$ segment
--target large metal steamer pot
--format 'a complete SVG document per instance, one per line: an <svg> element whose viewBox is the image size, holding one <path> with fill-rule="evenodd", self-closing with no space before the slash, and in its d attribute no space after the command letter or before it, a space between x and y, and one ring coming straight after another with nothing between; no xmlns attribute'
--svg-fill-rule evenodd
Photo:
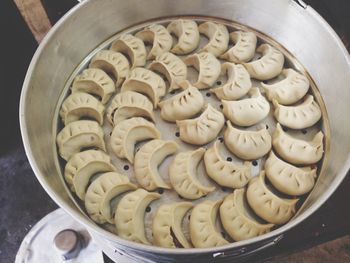
<svg viewBox="0 0 350 263"><path fill-rule="evenodd" d="M86 227L97 242L108 256L115 260L122 254L130 259L126 262L169 262L182 261L221 262L241 258L275 243L282 237L284 232L300 223L318 209L336 189L346 175L350 166L350 124L349 120L350 106L350 62L349 55L339 38L328 24L309 6L300 1L284 0L176 0L86 0L67 13L53 28L42 42L34 56L28 70L23 87L20 104L20 119L22 136L27 156L38 179L47 192L55 202ZM326 171L318 181L313 191L295 218L285 225L265 235L217 248L199 249L167 249L139 244L124 240L94 224L72 200L65 189L63 180L59 174L54 152L55 148L54 112L67 79L84 58L102 42L121 30L138 23L157 18L177 15L196 15L217 17L234 21L252 27L276 40L292 53L304 66L318 86L328 112L331 131L331 141L329 157L329 165Z"/></svg>

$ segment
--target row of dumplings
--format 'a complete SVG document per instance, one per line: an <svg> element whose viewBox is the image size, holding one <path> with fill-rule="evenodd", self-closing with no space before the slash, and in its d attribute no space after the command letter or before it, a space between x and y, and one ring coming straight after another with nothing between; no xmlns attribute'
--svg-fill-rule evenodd
<svg viewBox="0 0 350 263"><path fill-rule="evenodd" d="M199 28L203 28L202 33L207 34L210 38L209 43L199 51L200 53L188 56L184 61L180 58L168 52L171 46L167 41L171 41L171 37L169 33L162 25L152 25L145 28L134 36L130 34L123 35L112 44L109 50L103 50L97 53L92 59L89 68L93 69L102 69L116 80L117 88L129 74L130 68L141 67L145 66L146 59L156 59L149 65L149 69L157 72L165 76L169 83L169 91L179 88L179 83L186 80L187 72L186 66L194 66L199 72L198 81L192 85L200 89L211 87L219 75L221 70L226 71L225 67L220 70L220 62L215 58L216 52L214 51L217 47L223 40L216 40L223 35L221 32L227 31L226 27L212 22L204 22ZM284 61L284 56L278 50L267 44L261 45L268 51L264 52L259 49L256 51L261 52L265 55L252 63L262 64L262 68L275 69L273 75L276 76L281 72ZM237 31L232 33L236 42L232 49L242 52L249 49L251 54L250 57L255 54L256 36L252 33ZM94 77L102 86L106 86L106 92L102 102L106 102L113 89L110 84L111 80L106 75L102 76L103 73L90 70L85 72L77 82L81 81L85 82ZM195 21L177 20L169 24L168 28L181 28L187 25L192 24L196 25ZM178 29L181 34L179 40L188 35L186 29ZM282 59L277 63L273 58L273 54L277 52ZM145 47L145 43L151 43L152 47L148 54ZM249 66L245 65L252 76L256 75L253 71L249 70ZM187 41L179 41L174 49L182 43L187 43ZM235 60L235 62L241 62L247 60ZM104 91L96 91L96 93L100 93ZM210 33L205 33L207 29ZM240 78L238 74L236 80ZM158 102L154 102L155 106Z"/></svg>
<svg viewBox="0 0 350 263"><path fill-rule="evenodd" d="M208 104L200 116L194 119L188 119L198 114L203 108L205 104L202 94L197 89L187 82L182 83L184 90L180 93L159 103L159 98L166 93L165 82L156 74L143 68L137 68L132 71L130 76L123 84L120 93L115 96L107 110L107 118L113 125L134 116L144 117L154 122L153 107L158 104L161 108L161 117L165 120L171 122L176 121L180 131L180 138L187 143L202 145L211 141L218 135L224 124L224 117L221 112L215 109ZM90 80L80 81L81 77L88 69L75 79L72 88L73 92L63 103L60 112L63 122L67 124L82 117L87 116L95 120L101 125L103 124L104 108L103 103L88 93L90 90L86 87L91 87L94 83ZM270 105L257 88L250 88L251 98L235 101L222 100L224 115L234 124L240 126L250 126L256 124L265 118L270 110ZM321 111L312 95L306 95L304 102L296 106L286 106L279 104L277 100L273 99L275 107L274 115L278 122L287 127L294 129L301 129L313 126L321 117ZM153 99L153 106L150 100L139 92L146 94ZM148 89L144 87L154 87Z"/></svg>
<svg viewBox="0 0 350 263"><path fill-rule="evenodd" d="M142 243L150 244L145 236L144 223L144 211L151 201L158 199L161 195L141 189L135 190L137 186L131 183L127 176L117 173L115 167L111 164L110 159L104 152L97 150L87 150L76 154L69 160L65 168L65 177L67 182L77 194L84 201L86 209L90 217L99 224L111 223L116 225L117 234L123 238ZM247 190L243 189L237 189L231 194L225 197L224 201L204 201L195 206L191 214L190 223L190 233L192 244L196 247L208 247L224 245L228 243L215 228L216 215L220 205L220 218L224 228L233 240L242 240L266 233L275 225L286 223L295 214L295 206L298 200L281 198L275 194L266 186L264 170L259 176L250 180ZM282 192L291 195L301 195L311 190L314 184L317 169L304 169L293 166L278 158L272 151L265 164L266 174L272 184ZM192 203L187 202L162 204L158 209L153 218L153 240L154 244L165 247L176 247L175 237L182 247L192 247L182 233L181 223L186 212L192 207ZM204 152L203 148L195 151L183 153L186 162L180 159L182 168L185 162L185 169L190 170L192 165L196 166ZM262 223L249 216L243 201L246 196L250 206L256 214L269 223ZM114 210L111 206L112 200L125 192L129 192L121 198ZM206 152L203 160L212 159L212 151L218 150L215 146ZM93 180L90 178L96 173L102 174ZM176 169L178 162L174 160L173 165ZM85 193L84 188L92 181ZM169 167L170 172L175 168ZM186 187L179 187L186 191ZM212 165L208 167L215 170ZM245 173L249 173L248 168Z"/></svg>
<svg viewBox="0 0 350 263"><path fill-rule="evenodd" d="M192 243L195 247L208 247L224 245L228 243L214 227L218 210L220 206L220 218L224 228L233 240L237 241L246 239L269 232L277 224L282 224L288 221L295 213L295 205L299 199L282 199L269 190L265 183L265 172L261 172L260 176L251 180L247 189L238 189L226 196L224 200L210 201L204 201L195 206L190 216L190 235ZM92 182L87 191L85 198L85 206L91 218L100 224L108 222L116 225L117 234L121 237L132 241L150 244L145 235L144 222L144 211L151 201L161 198L158 193L154 193L141 189L135 190L136 186L130 183L127 177L114 172L106 172ZM183 234L182 225L183 217L193 205L189 202L163 203L157 210L153 217L152 227L153 241L155 245L166 247L176 247L179 242L181 247L192 247ZM305 171L294 171L289 165L278 159L272 152L265 166L269 173L276 174L284 168L289 169L293 175L302 176ZM269 223L261 223L250 216L244 203L245 195L249 204L255 213ZM110 205L111 200L117 196L128 191L130 192L121 198L113 212ZM310 184L305 187L312 187L316 170L311 171ZM296 185L291 179L289 182L284 182L284 186L289 183ZM286 174L285 179L291 178ZM275 179L280 180L279 175Z"/></svg>

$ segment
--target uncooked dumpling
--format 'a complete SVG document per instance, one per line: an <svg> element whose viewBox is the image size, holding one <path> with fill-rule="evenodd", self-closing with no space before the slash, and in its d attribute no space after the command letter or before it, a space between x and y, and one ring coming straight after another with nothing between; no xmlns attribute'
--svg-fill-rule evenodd
<svg viewBox="0 0 350 263"><path fill-rule="evenodd" d="M240 64L235 64L226 62L221 65L221 75L227 75L227 82L221 86L213 89L210 91L214 92L217 97L221 100L236 100L241 98L246 95L252 86L250 76L245 67Z"/></svg>
<svg viewBox="0 0 350 263"><path fill-rule="evenodd" d="M152 226L153 238L154 244L161 247L170 248L177 248L177 243L184 248L191 248L192 246L186 238L183 233L182 228L182 222L184 217L188 210L192 208L192 203L188 202L174 202L176 203L163 204L159 207L154 217Z"/></svg>
<svg viewBox="0 0 350 263"><path fill-rule="evenodd" d="M120 37L120 38L113 42L111 46L111 50L122 53L127 56L129 57L131 64L131 68L139 67L143 67L146 63L146 57L147 55L145 46L142 40L130 34L125 34Z"/></svg>
<svg viewBox="0 0 350 263"><path fill-rule="evenodd" d="M58 134L56 140L59 150L59 154L63 159L67 160L74 154L78 152L83 148L94 147L105 151L104 133L102 129L96 121L84 120L78 120L70 123L63 128Z"/></svg>
<svg viewBox="0 0 350 263"><path fill-rule="evenodd" d="M221 65L220 63L213 54L206 52L202 52L202 53L190 55L185 59L185 64L188 66L193 66L199 73L197 81L192 85L199 89L203 89L210 88L215 82L218 78L220 74L221 70Z"/></svg>
<svg viewBox="0 0 350 263"><path fill-rule="evenodd" d="M159 73L166 77L169 84L169 92L180 88L179 83L185 80L186 80L187 74L187 68L184 62L180 58L173 54L169 52L166 52L161 55L157 56L155 60L149 65L149 69Z"/></svg>
<svg viewBox="0 0 350 263"><path fill-rule="evenodd" d="M294 214L296 210L295 206L299 199L285 199L278 196L268 189L265 182L265 172L261 171L260 176L252 178L248 186L247 193L247 199L250 206L256 214L268 222L274 224L283 224L289 221Z"/></svg>
<svg viewBox="0 0 350 263"><path fill-rule="evenodd" d="M146 207L153 201L161 197L158 193L148 192L143 189L139 189L125 195L118 203L115 215L115 222L118 236L124 239L136 242L150 245L150 243L147 239L145 235L145 231L144 216Z"/></svg>
<svg viewBox="0 0 350 263"><path fill-rule="evenodd" d="M154 122L153 106L150 100L145 96L139 93L131 91L126 91L117 94L112 100L107 110L106 114L107 118L112 125L114 125L126 119L134 117L143 117L153 121Z"/></svg>
<svg viewBox="0 0 350 263"><path fill-rule="evenodd" d="M284 55L280 51L268 44L261 44L256 51L262 55L262 57L254 61L250 62L244 64L252 78L260 80L268 80L273 78L279 75L283 69L284 61Z"/></svg>
<svg viewBox="0 0 350 263"><path fill-rule="evenodd" d="M185 90L170 98L166 100L162 101L158 104L161 109L161 118L169 122L174 122L177 120L182 120L190 118L198 114L202 109L204 105L204 100L202 94L194 87L187 81L180 83L181 87L185 89Z"/></svg>
<svg viewBox="0 0 350 263"><path fill-rule="evenodd" d="M155 109L156 108L160 98L166 94L166 86L164 80L160 76L149 70L142 68L136 68L131 71L129 75L123 84L121 88L121 92L130 91L138 92L145 95L152 100Z"/></svg>
<svg viewBox="0 0 350 263"><path fill-rule="evenodd" d="M69 123L82 119L83 117L87 117L95 120L101 125L103 124L103 120L104 108L103 104L97 99L93 96L87 93L81 92L75 92L66 98L62 104L60 112L60 115L63 122L66 126Z"/></svg>
<svg viewBox="0 0 350 263"><path fill-rule="evenodd" d="M252 88L249 92L251 97L247 99L243 99L238 101L232 101L222 100L223 110L224 115L234 124L240 126L251 126L256 124L266 118L270 110L270 105L263 95L262 96L258 88Z"/></svg>
<svg viewBox="0 0 350 263"><path fill-rule="evenodd" d="M230 33L230 38L233 43L234 43L233 47L219 57L221 58L231 62L237 63L241 63L250 61L254 56L257 42L257 38L255 34L252 32L235 31L235 32Z"/></svg>
<svg viewBox="0 0 350 263"><path fill-rule="evenodd" d="M130 69L129 63L126 57L121 53L110 50L101 50L93 57L89 65L89 68L98 68L113 76L115 78L116 82L116 86L119 87L122 82L124 81L128 74Z"/></svg>
<svg viewBox="0 0 350 263"><path fill-rule="evenodd" d="M227 29L225 25L208 21L201 24L200 24L199 28L199 32L204 35L209 39L209 41L201 50L201 51L208 52L212 53L215 57L217 57L224 53L227 50L229 41L229 34Z"/></svg>
<svg viewBox="0 0 350 263"><path fill-rule="evenodd" d="M74 81L72 85L72 93L79 92L84 92L99 96L101 99L102 104L106 104L111 96L115 90L115 85L113 81L103 70L96 68L89 68L91 69L86 69L82 71L82 73L75 77Z"/></svg>
<svg viewBox="0 0 350 263"><path fill-rule="evenodd" d="M244 162L244 164L236 164L232 162L224 160L221 156L219 152L219 141L216 141L205 153L204 158L204 162L205 166L208 176L221 186L232 188L240 188L245 186L248 182L251 177L251 162Z"/></svg>
<svg viewBox="0 0 350 263"><path fill-rule="evenodd" d="M87 173L92 175L99 172L103 172L114 171L115 169L111 162L110 157L106 153L99 150L88 150L74 154L72 158L70 158L65 167L64 175L67 183L71 186L73 185L73 179L77 173L82 172L85 174ZM100 171L102 167L106 167L106 169ZM72 186L72 190L74 191L74 189Z"/></svg>
<svg viewBox="0 0 350 263"><path fill-rule="evenodd" d="M196 145L203 145L208 143L216 138L220 132L224 125L225 120L223 114L219 111L215 109L208 103L206 110L198 117L194 119L188 119L184 120L176 121L177 126L179 127L180 135L180 139L188 143Z"/></svg>
<svg viewBox="0 0 350 263"><path fill-rule="evenodd" d="M65 178L67 182L80 199L84 200L87 187L91 178L98 173L110 172L116 170L112 164L109 156L105 153L101 151L97 150L89 150L80 152L73 155L71 159L70 158L65 167Z"/></svg>
<svg viewBox="0 0 350 263"><path fill-rule="evenodd" d="M136 189L136 186L130 183L128 177L115 172L108 172L104 173L92 182L88 188L86 192L85 201L85 206L86 210L90 217L92 219L99 224L102 224L108 222L113 224L114 222L111 211L110 203L112 199L121 194L127 191Z"/></svg>
<svg viewBox="0 0 350 263"><path fill-rule="evenodd" d="M146 27L141 31L137 32L135 36L143 40L146 44L148 43L152 45L152 47L147 56L147 59L154 59L154 58L167 52L171 50L172 44L172 38L170 34L164 26L157 24L153 24Z"/></svg>
<svg viewBox="0 0 350 263"><path fill-rule="evenodd" d="M171 50L174 54L181 55L187 54L192 52L193 51L198 47L200 39L197 23L196 22L192 20L182 19L178 19L173 21L167 26L167 30L178 38L178 42L175 45Z"/></svg>
<svg viewBox="0 0 350 263"><path fill-rule="evenodd" d="M275 225L271 224L263 224L252 218L246 211L247 207L244 203L245 193L245 189L237 189L231 194L226 196L223 203L220 207L220 216L223 227L233 240L238 241L249 239L258 236L262 235L271 231L271 228Z"/></svg>
<svg viewBox="0 0 350 263"><path fill-rule="evenodd" d="M111 135L111 147L113 151L117 157L127 159L130 163L134 163L134 152L135 144L138 142L151 139L159 139L161 136L160 132L157 129L154 124L140 117L134 117L123 121L115 125Z"/></svg>
<svg viewBox="0 0 350 263"><path fill-rule="evenodd" d="M292 106L288 106L280 105L276 100L272 101L275 107L274 115L278 122L287 127L293 129L302 129L310 127L317 123L320 119L322 115L321 110L317 103L315 101L313 95L307 95L302 103L298 105Z"/></svg>
<svg viewBox="0 0 350 263"><path fill-rule="evenodd" d="M166 141L157 139L149 142L143 145L135 155L134 170L136 179L141 186L147 190L154 190L157 188L163 188L170 189L171 187L163 180L158 171L158 166L163 162L166 157L175 153L180 147L173 141Z"/></svg>
<svg viewBox="0 0 350 263"><path fill-rule="evenodd" d="M224 140L226 145L231 152L240 158L246 160L252 160L261 158L269 152L272 146L271 141L271 137L266 127L266 126L257 131L241 130L233 127L229 121L227 121L227 127L224 134Z"/></svg>
<svg viewBox="0 0 350 263"><path fill-rule="evenodd" d="M303 167L297 167L290 164L280 159L271 151L268 159L266 160L265 165L266 176L276 189L283 193L294 196L302 195L307 193L312 190L315 183L316 178L316 174L317 168Z"/></svg>
<svg viewBox="0 0 350 263"><path fill-rule="evenodd" d="M205 248L221 246L228 244L229 242L223 238L220 232L216 228L216 221L218 213L219 208L222 202L221 200L215 201L210 200L206 200L201 203L197 204L193 209L191 213L190 224L190 234L191 240L195 248Z"/></svg>
<svg viewBox="0 0 350 263"><path fill-rule="evenodd" d="M169 175L170 181L175 191L181 196L188 199L197 199L215 190L215 187L208 186L204 186L197 178L197 168L205 152L205 148L200 148L196 150L178 153L175 158L172 162L169 167Z"/></svg>
<svg viewBox="0 0 350 263"><path fill-rule="evenodd" d="M305 165L317 163L321 159L323 155L324 150L323 145L323 135L322 130L318 132L311 141L307 141L299 139L294 138L283 131L281 126L278 122L276 129L273 135L273 139L272 143L275 150L283 159L293 164L301 165Z"/></svg>
<svg viewBox="0 0 350 263"><path fill-rule="evenodd" d="M265 91L267 97L270 101L277 100L278 103L284 105L289 105L295 103L305 96L305 95L309 89L309 82L306 76L303 75L292 69L284 69L281 74L286 78L273 84L269 84L261 83L261 84Z"/></svg>

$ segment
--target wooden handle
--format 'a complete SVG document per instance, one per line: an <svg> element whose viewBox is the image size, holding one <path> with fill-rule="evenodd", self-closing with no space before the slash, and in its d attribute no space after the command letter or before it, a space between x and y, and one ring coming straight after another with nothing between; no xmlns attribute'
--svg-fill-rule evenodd
<svg viewBox="0 0 350 263"><path fill-rule="evenodd" d="M52 26L47 14L40 0L14 0L15 3L20 12L31 31L35 38L39 44Z"/></svg>

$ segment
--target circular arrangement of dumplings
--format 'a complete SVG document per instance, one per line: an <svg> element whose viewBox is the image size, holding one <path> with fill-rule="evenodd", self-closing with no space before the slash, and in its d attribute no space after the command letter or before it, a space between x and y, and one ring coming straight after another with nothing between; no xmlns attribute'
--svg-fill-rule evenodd
<svg viewBox="0 0 350 263"><path fill-rule="evenodd" d="M89 217L95 222L115 233L121 238L140 243L170 248L200 248L220 246L262 235L289 221L296 214L298 201L313 189L317 176L317 168L324 154L324 135L318 125L322 116L321 109L309 88L310 84L307 77L293 68L286 67L285 57L277 48L260 40L253 32L236 30L214 21L200 22L184 18L165 23L149 25L135 32L121 35L110 44L109 48L98 51L87 65L75 78L71 85L70 94L64 99L59 112L62 127L57 135L58 153L64 161L64 177L68 187L79 199ZM303 136L311 126L313 136L311 140ZM194 78L188 76L193 69L196 73Z"/></svg>

